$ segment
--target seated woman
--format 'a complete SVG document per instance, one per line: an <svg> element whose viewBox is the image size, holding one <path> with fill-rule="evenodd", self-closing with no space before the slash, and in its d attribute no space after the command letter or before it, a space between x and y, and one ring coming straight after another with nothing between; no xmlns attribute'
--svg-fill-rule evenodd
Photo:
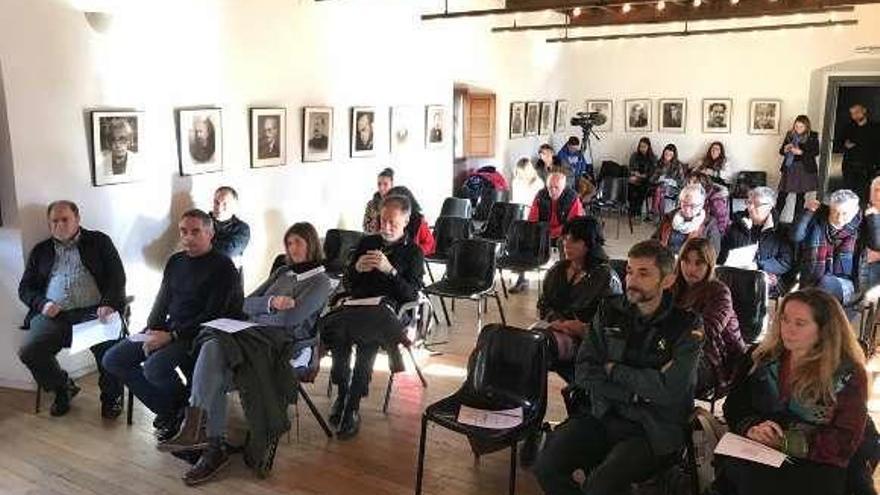
<svg viewBox="0 0 880 495"><path fill-rule="evenodd" d="M378 174L377 181L377 190L366 206L362 224L363 232L371 235L379 231L379 209L381 201L387 194L394 184L394 170L391 168L385 168Z"/></svg>
<svg viewBox="0 0 880 495"><path fill-rule="evenodd" d="M602 247L604 240L601 234L601 227L593 217L579 217L568 221L563 230L563 249L566 257L549 269L544 279L542 292L537 303L539 317L549 324L547 330L551 336L551 369L555 371L568 383L574 379L574 358L584 333L590 324L601 299L610 295L622 295L622 282L608 263L608 258Z"/></svg>
<svg viewBox="0 0 880 495"><path fill-rule="evenodd" d="M633 152L629 160L629 185L628 190L629 212L630 216L634 217L638 217L642 208L642 204L647 196L650 185L650 180L654 173L656 165L657 159L652 149L649 137L642 137L639 141L636 151Z"/></svg>
<svg viewBox="0 0 880 495"><path fill-rule="evenodd" d="M773 495L806 493L828 495L843 495L846 491L847 467L861 442L866 426L868 384L864 356L841 306L836 299L824 291L812 288L792 293L785 298L767 335L746 361L747 375L736 382L724 405L724 416L731 431L785 453L794 462L785 462L778 468L734 458L720 456L715 459L720 471L714 487L721 494Z"/></svg>
<svg viewBox="0 0 880 495"><path fill-rule="evenodd" d="M675 302L679 307L692 311L702 317L705 336L702 353L698 364L695 397L700 398L712 397L719 398L725 395L732 381L736 366L747 349L740 332L738 319L733 307L731 292L725 284L715 278L714 273L716 255L713 248L706 239L694 238L686 241L677 260L676 273L676 281L672 289Z"/></svg>
<svg viewBox="0 0 880 495"><path fill-rule="evenodd" d="M701 185L706 194L704 207L706 212L716 220L720 234L723 236L726 232L730 224L730 216L729 193L728 188L715 182L707 174L691 171L686 177L685 184L697 184Z"/></svg>
<svg viewBox="0 0 880 495"><path fill-rule="evenodd" d="M409 199L412 210L410 214L410 219L405 229L408 238L420 248L424 256L428 256L434 253L436 246L435 240L421 209L412 192L406 186L396 186L388 190L387 194L391 196L402 196Z"/></svg>
<svg viewBox="0 0 880 495"><path fill-rule="evenodd" d="M698 161L693 170L710 176L713 181L723 184L731 183L731 168L727 157L725 151L724 145L719 140L711 143L704 157Z"/></svg>
<svg viewBox="0 0 880 495"><path fill-rule="evenodd" d="M653 175L650 180L651 184L656 185L652 203L652 211L658 215L665 214L664 204L667 198L677 198L680 190L684 184L684 179L687 172L687 165L679 161L677 147L671 143L665 146L656 167Z"/></svg>
<svg viewBox="0 0 880 495"><path fill-rule="evenodd" d="M752 245L757 245L755 256L749 265L731 265L740 268L763 270L767 275L770 293L774 295L783 295L785 290L782 278L794 268L794 246L790 239L789 234L781 229L774 208L777 193L770 187L762 186L749 190L746 211L735 214L731 224L722 241L722 248L718 260L719 266L727 263L730 251Z"/></svg>
<svg viewBox="0 0 880 495"><path fill-rule="evenodd" d="M287 407L296 397L296 378L290 365L295 341L312 337L315 323L326 304L330 293L330 283L321 266L323 256L318 234L311 224L303 222L292 225L283 237L288 263L274 271L269 278L244 300L243 311L256 326L231 334L204 327L196 341L201 344L192 380L190 397L184 422L176 436L158 445L159 451L174 452L202 449L200 458L182 478L187 485L195 485L210 479L230 461L223 445L226 432L227 392L234 387L238 388L251 432L244 453L258 469L266 467L265 456L274 456L273 442L290 426L287 416ZM278 394L279 390L287 391L288 395Z"/></svg>
<svg viewBox="0 0 880 495"><path fill-rule="evenodd" d="M690 238L707 238L717 253L720 249L721 236L715 218L707 214L705 207L705 192L700 184L691 184L685 186L679 194L679 208L665 215L651 238L658 240L661 244L677 254L686 240Z"/></svg>
<svg viewBox="0 0 880 495"><path fill-rule="evenodd" d="M872 290L880 285L880 177L875 177L871 183L869 194L869 204L864 214L861 232L859 238L864 247L861 251L859 262L859 284L860 290L873 300L878 296Z"/></svg>

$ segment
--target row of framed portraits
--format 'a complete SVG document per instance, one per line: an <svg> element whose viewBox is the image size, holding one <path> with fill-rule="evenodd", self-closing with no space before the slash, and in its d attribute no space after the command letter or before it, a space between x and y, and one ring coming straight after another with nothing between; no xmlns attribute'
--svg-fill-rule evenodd
<svg viewBox="0 0 880 495"><path fill-rule="evenodd" d="M144 111L92 111L91 119L92 178L95 186L132 182L142 179L146 171L144 163ZM222 109L213 107L175 109L175 118L180 176L222 171L223 167ZM389 130L389 152L396 153L421 148L420 133L424 128L424 146L429 149L443 148L448 140L446 107L441 105L428 105L423 108L418 106L392 106L388 114ZM289 161L286 140L286 108L249 108L250 168L260 168L284 165ZM334 137L334 109L330 107L303 107L302 112L302 162L332 161ZM376 107L352 107L349 112L350 156L356 158L375 156L384 139L377 139L380 130L377 125L378 111Z"/></svg>
<svg viewBox="0 0 880 495"><path fill-rule="evenodd" d="M552 114L554 107L553 102L512 102L510 112L510 138L548 134L564 130L568 124L568 101L556 100L556 117L554 122ZM751 134L780 134L781 99L751 99L747 131ZM708 98L702 100L702 133L731 133L733 110L733 100L729 98ZM687 126L687 98L665 98L657 100L657 131L669 133L685 133ZM624 123L626 132L652 132L654 123L654 100L646 98L624 100ZM594 131L607 132L613 131L613 100L586 100L586 112L595 112L600 115L596 120L604 123L594 126Z"/></svg>

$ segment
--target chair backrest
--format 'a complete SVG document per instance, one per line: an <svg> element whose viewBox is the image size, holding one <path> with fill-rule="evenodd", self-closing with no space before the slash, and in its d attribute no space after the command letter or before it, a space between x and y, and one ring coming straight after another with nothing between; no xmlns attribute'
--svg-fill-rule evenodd
<svg viewBox="0 0 880 495"><path fill-rule="evenodd" d="M442 216L437 219L433 233L435 240L435 249L433 257L438 258L444 258L448 256L449 250L454 242L461 239L469 239L472 234L472 224L469 218L452 216L450 217Z"/></svg>
<svg viewBox="0 0 880 495"><path fill-rule="evenodd" d="M748 194L748 191L756 187L767 185L767 173L763 171L740 171L737 175L734 184L733 190L731 196L733 198L746 198Z"/></svg>
<svg viewBox="0 0 880 495"><path fill-rule="evenodd" d="M484 221L488 219L491 211L495 203L504 201L505 197L504 191L493 188L486 188L483 192L474 208L473 215L473 219L479 221Z"/></svg>
<svg viewBox="0 0 880 495"><path fill-rule="evenodd" d="M547 263L550 257L550 243L549 222L530 222L526 220L515 220L508 231L507 241L505 245L505 256L512 259L519 260L540 265Z"/></svg>
<svg viewBox="0 0 880 495"><path fill-rule="evenodd" d="M614 161L602 161L598 177L600 181L606 178L617 177L629 177L629 168Z"/></svg>
<svg viewBox="0 0 880 495"><path fill-rule="evenodd" d="M454 242L449 252L444 279L452 285L459 285L471 287L477 290L486 290L494 286L494 281L496 266L496 260L495 256L496 246L492 242L480 239L464 239Z"/></svg>
<svg viewBox="0 0 880 495"><path fill-rule="evenodd" d="M495 202L492 206L485 225L481 234L484 238L501 240L506 239L509 228L516 220L523 220L525 209L525 205L516 203L502 202Z"/></svg>
<svg viewBox="0 0 880 495"><path fill-rule="evenodd" d="M352 252L365 234L363 232L337 229L329 229L326 234L323 246L325 257L325 267L328 273L333 274L338 274L342 272L348 262Z"/></svg>
<svg viewBox="0 0 880 495"><path fill-rule="evenodd" d="M449 197L444 200L441 208L440 217L451 217L470 218L472 213L472 206L470 200L463 198Z"/></svg>
<svg viewBox="0 0 880 495"><path fill-rule="evenodd" d="M272 275L276 271L287 263L285 254L278 254L273 261L273 262L268 275Z"/></svg>
<svg viewBox="0 0 880 495"><path fill-rule="evenodd" d="M491 324L484 327L480 333L475 349L471 353L468 364L468 376L464 386L468 391L496 403L518 404L523 407L524 416L537 414L539 418L543 418L547 400L547 389L548 347L546 337L543 333L497 324Z"/></svg>
<svg viewBox="0 0 880 495"><path fill-rule="evenodd" d="M718 279L727 285L731 292L734 310L739 321L741 335L747 344L757 341L763 331L768 307L768 288L765 274L760 271L721 266L716 268L716 275Z"/></svg>
<svg viewBox="0 0 880 495"><path fill-rule="evenodd" d="M628 178L624 177L606 177L600 182L599 191L597 198L601 202L605 203L624 204L627 200L627 192Z"/></svg>

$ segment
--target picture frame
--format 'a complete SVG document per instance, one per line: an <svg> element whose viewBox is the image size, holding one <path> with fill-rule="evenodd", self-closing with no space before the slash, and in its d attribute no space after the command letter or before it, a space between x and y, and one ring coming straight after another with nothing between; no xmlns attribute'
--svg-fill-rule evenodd
<svg viewBox="0 0 880 495"><path fill-rule="evenodd" d="M351 107L350 136L350 156L353 158L368 157L376 155L376 107L361 106L363 107Z"/></svg>
<svg viewBox="0 0 880 495"><path fill-rule="evenodd" d="M274 107L272 108L250 108L249 113L251 168L261 168L285 165L287 160L286 137L286 107Z"/></svg>
<svg viewBox="0 0 880 495"><path fill-rule="evenodd" d="M334 119L332 107L316 106L303 107L302 146L302 161L306 163L326 161L332 160L332 151L334 139Z"/></svg>
<svg viewBox="0 0 880 495"><path fill-rule="evenodd" d="M524 102L514 102L510 104L510 128L509 135L511 139L520 138L525 137L526 103Z"/></svg>
<svg viewBox="0 0 880 495"><path fill-rule="evenodd" d="M553 102L547 101L541 102L540 125L539 135L549 135L553 133L554 116L553 113Z"/></svg>
<svg viewBox="0 0 880 495"><path fill-rule="evenodd" d="M609 99L594 99L590 100L586 100L586 112L595 112L605 117L604 123L600 125L594 125L593 130L597 132L610 132L613 128L613 101Z"/></svg>
<svg viewBox="0 0 880 495"><path fill-rule="evenodd" d="M540 120L541 106L540 102L527 102L526 107L526 119L525 136L537 136L538 134Z"/></svg>
<svg viewBox="0 0 880 495"><path fill-rule="evenodd" d="M214 107L203 107L201 108L192 108L178 109L176 117L178 134L178 146L179 172L180 176L188 176L223 171L222 109Z"/></svg>
<svg viewBox="0 0 880 495"><path fill-rule="evenodd" d="M733 107L732 99L728 98L707 98L702 100L702 129L703 133L730 133Z"/></svg>
<svg viewBox="0 0 880 495"><path fill-rule="evenodd" d="M391 107L389 111L390 143L390 152L394 155L398 155L416 151L420 148L422 140L422 120L420 108L414 105L403 105Z"/></svg>
<svg viewBox="0 0 880 495"><path fill-rule="evenodd" d="M625 132L651 132L653 119L652 112L652 104L651 99L645 98L629 99L625 100Z"/></svg>
<svg viewBox="0 0 880 495"><path fill-rule="evenodd" d="M769 135L780 134L781 106L782 103L780 99L753 99L750 101L749 122L748 133L755 135Z"/></svg>
<svg viewBox="0 0 880 495"><path fill-rule="evenodd" d="M658 131L668 133L685 133L687 122L687 100L684 98L665 98L658 101Z"/></svg>
<svg viewBox="0 0 880 495"><path fill-rule="evenodd" d="M145 173L143 120L145 113L138 111L93 111L90 115L91 119L92 179L95 187L141 181Z"/></svg>
<svg viewBox="0 0 880 495"><path fill-rule="evenodd" d="M556 102L554 132L559 133L569 128L569 102L566 100L557 100Z"/></svg>
<svg viewBox="0 0 880 495"><path fill-rule="evenodd" d="M425 108L425 145L427 149L436 149L444 147L447 141L448 134L446 123L446 107L442 105L427 105Z"/></svg>

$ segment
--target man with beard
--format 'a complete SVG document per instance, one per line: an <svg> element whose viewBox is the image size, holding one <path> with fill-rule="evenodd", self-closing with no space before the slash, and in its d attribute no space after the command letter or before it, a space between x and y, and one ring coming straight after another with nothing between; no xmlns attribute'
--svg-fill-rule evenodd
<svg viewBox="0 0 880 495"><path fill-rule="evenodd" d="M189 145L189 151L193 162L200 164L208 163L214 161L215 147L215 128L213 123L209 117L205 116L197 116L193 118L190 134Z"/></svg>

